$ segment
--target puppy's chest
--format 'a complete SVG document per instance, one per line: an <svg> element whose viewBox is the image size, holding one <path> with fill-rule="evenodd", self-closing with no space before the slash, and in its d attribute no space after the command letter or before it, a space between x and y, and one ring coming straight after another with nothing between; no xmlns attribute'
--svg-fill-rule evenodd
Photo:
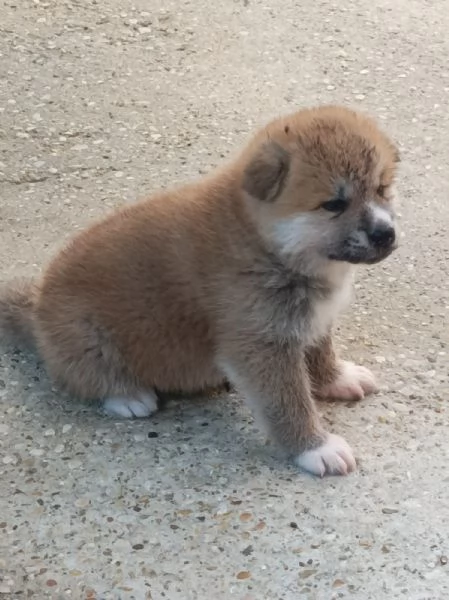
<svg viewBox="0 0 449 600"><path fill-rule="evenodd" d="M352 288L352 278L344 279L338 286L327 289L321 286L315 286L311 284L299 286L290 290L288 295L278 306L274 320L279 335L285 338L296 338L306 345L312 345L328 333L330 328L340 312L347 306L351 298Z"/></svg>
<svg viewBox="0 0 449 600"><path fill-rule="evenodd" d="M338 316L340 312L346 308L350 301L352 293L352 281L348 280L343 282L341 286L329 292L329 294L323 297L311 298L309 312L307 321L303 330L303 336L307 345L311 345L327 334L330 328Z"/></svg>

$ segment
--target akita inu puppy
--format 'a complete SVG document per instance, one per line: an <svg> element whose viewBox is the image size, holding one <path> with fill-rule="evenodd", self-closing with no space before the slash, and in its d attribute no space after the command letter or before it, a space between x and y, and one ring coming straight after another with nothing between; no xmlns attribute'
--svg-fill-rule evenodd
<svg viewBox="0 0 449 600"><path fill-rule="evenodd" d="M0 324L4 330L33 340L53 379L77 397L103 399L106 410L122 417L147 417L157 409L157 392L192 392L229 381L236 386L264 423L270 436L293 457L297 465L315 474L345 474L356 468L352 451L344 439L323 429L313 398L359 399L376 389L374 378L368 369L336 359L330 332L337 314L350 297L354 264L379 262L395 249L396 240L392 200L399 153L393 143L368 117L342 107L319 107L277 119L259 132L235 160L197 183L156 194L147 200L122 209L80 234L51 262L40 280L5 286L0 301Z"/></svg>

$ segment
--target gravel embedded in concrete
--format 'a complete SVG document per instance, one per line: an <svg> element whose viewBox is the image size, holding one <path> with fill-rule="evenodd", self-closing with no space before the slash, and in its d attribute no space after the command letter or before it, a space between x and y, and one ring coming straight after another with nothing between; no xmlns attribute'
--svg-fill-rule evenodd
<svg viewBox="0 0 449 600"><path fill-rule="evenodd" d="M355 304L341 322L338 339L345 355L372 368L381 378L382 392L358 405L322 405L324 418L355 447L361 468L348 478L315 480L287 466L263 440L237 395L172 402L150 421L119 422L101 415L97 406L76 403L52 388L37 359L23 352L2 352L0 359L0 598L127 600L169 599L310 600L446 600L449 596L449 520L447 458L449 303L448 179L449 15L446 2L368 0L335 2L231 0L227 2L139 0L4 0L0 12L0 165L2 278L36 273L71 233L117 205L206 172L239 147L253 129L274 116L305 105L336 102L364 109L376 116L400 144L402 155L400 194L401 248L385 263L359 271Z"/></svg>

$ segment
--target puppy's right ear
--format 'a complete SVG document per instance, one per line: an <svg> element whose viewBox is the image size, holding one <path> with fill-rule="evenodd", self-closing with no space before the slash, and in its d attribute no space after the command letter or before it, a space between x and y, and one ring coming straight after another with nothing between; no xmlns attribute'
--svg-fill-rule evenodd
<svg viewBox="0 0 449 600"><path fill-rule="evenodd" d="M290 157L287 151L274 141L269 141L262 145L257 151L245 169L243 176L243 189L250 195L262 201L269 202L273 202L279 196L283 189L288 175L290 163Z"/></svg>

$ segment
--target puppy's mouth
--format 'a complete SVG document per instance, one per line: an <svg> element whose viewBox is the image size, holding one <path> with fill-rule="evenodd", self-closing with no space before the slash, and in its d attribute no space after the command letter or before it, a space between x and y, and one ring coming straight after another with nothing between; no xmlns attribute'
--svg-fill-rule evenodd
<svg viewBox="0 0 449 600"><path fill-rule="evenodd" d="M353 264L375 264L381 262L394 252L397 248L398 244L394 243L386 247L376 247L370 246L366 248L355 247L349 243L341 245L341 248L331 250L328 254L328 259L336 261L347 262Z"/></svg>

